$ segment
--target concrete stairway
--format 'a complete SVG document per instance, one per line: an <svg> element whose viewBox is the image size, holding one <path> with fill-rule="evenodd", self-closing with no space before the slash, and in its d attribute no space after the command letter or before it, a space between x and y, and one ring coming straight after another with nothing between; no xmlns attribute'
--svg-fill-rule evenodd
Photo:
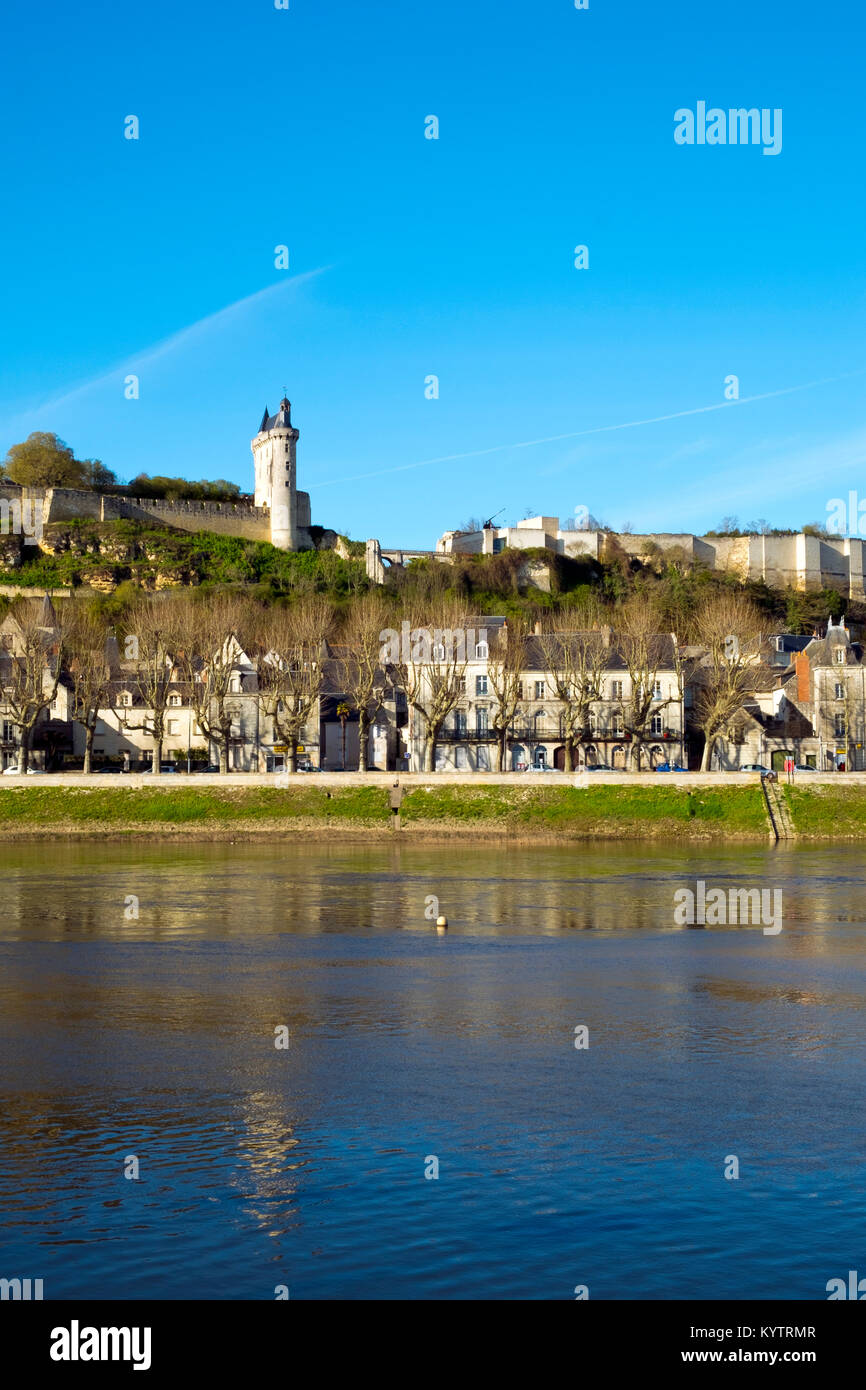
<svg viewBox="0 0 866 1390"><path fill-rule="evenodd" d="M776 841L793 839L796 834L788 805L780 784L765 777L760 781L770 823L771 833Z"/></svg>

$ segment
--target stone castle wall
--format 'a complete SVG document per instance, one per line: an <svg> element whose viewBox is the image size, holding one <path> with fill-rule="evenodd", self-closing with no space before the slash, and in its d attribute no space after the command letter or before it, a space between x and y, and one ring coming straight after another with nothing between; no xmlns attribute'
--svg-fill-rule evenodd
<svg viewBox="0 0 866 1390"><path fill-rule="evenodd" d="M185 500L176 501L108 495L85 490L59 488L39 489L0 484L0 499L28 501L41 511L42 525L78 519L105 521L126 518L168 525L190 532L205 530L257 541L270 541L270 515L267 509L243 503Z"/></svg>
<svg viewBox="0 0 866 1390"><path fill-rule="evenodd" d="M638 534L558 530L554 518L540 518L542 528L529 525L466 534L446 533L437 546L439 559L462 553L494 553L494 540L515 548L544 547L573 558L587 557L601 561L623 552L640 560L664 554L723 573L730 573L742 581L761 581L774 588L790 587L808 592L831 588L853 599L866 599L866 541L858 537L837 537L823 538L802 533L790 535L698 536L688 533L654 533Z"/></svg>

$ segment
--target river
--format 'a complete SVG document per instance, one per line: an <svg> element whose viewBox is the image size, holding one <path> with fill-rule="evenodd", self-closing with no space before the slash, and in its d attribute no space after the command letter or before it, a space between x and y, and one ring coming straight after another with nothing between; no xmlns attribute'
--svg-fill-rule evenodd
<svg viewBox="0 0 866 1390"><path fill-rule="evenodd" d="M687 847L604 843L552 847L344 845L334 844L181 842L14 844L4 848L0 951L0 1277L43 1278L45 1298L569 1299L585 1288L591 1299L826 1298L826 1281L866 1267L864 1138L866 1010L866 847ZM768 935L760 925L678 926L673 895L696 885L782 889L783 930ZM443 935L428 917L441 911L450 923Z"/></svg>

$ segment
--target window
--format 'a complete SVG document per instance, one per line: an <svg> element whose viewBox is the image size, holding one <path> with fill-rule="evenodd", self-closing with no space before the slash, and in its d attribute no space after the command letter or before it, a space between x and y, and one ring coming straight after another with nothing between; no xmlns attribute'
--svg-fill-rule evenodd
<svg viewBox="0 0 866 1390"><path fill-rule="evenodd" d="M612 680L610 684L610 699L622 699L623 693L623 684L622 680Z"/></svg>
<svg viewBox="0 0 866 1390"><path fill-rule="evenodd" d="M458 694L465 695L466 691L466 676L462 677L459 677L457 683ZM399 707L399 691L398 694L398 709Z"/></svg>
<svg viewBox="0 0 866 1390"><path fill-rule="evenodd" d="M132 703L132 695L128 692L122 692L119 699L119 704L123 707L131 707Z"/></svg>
<svg viewBox="0 0 866 1390"><path fill-rule="evenodd" d="M476 696L486 696L488 693L488 680L487 676L480 675L476 677L475 688Z"/></svg>
<svg viewBox="0 0 866 1390"><path fill-rule="evenodd" d="M542 680L535 680L535 699L545 699L545 682Z"/></svg>
<svg viewBox="0 0 866 1390"><path fill-rule="evenodd" d="M522 701L524 697L524 692L523 681L518 681L516 688L516 699Z"/></svg>
<svg viewBox="0 0 866 1390"><path fill-rule="evenodd" d="M662 698L662 686L660 681L657 680L653 682L652 689L652 699L657 700Z"/></svg>
<svg viewBox="0 0 866 1390"><path fill-rule="evenodd" d="M488 731L488 713L487 709L476 709L476 732L479 734L486 734Z"/></svg>
<svg viewBox="0 0 866 1390"><path fill-rule="evenodd" d="M476 644L475 653L476 658L485 659L488 657L488 645L486 641L480 641Z"/></svg>
<svg viewBox="0 0 866 1390"><path fill-rule="evenodd" d="M8 743L14 742L14 726L12 721L4 719L2 723L2 741Z"/></svg>
<svg viewBox="0 0 866 1390"><path fill-rule="evenodd" d="M445 648L444 644L440 642L434 646L432 656L434 661L444 662L446 658L445 653Z"/></svg>
<svg viewBox="0 0 866 1390"><path fill-rule="evenodd" d="M651 721L651 733L657 736L662 734L663 730L663 721L661 713L653 713Z"/></svg>
<svg viewBox="0 0 866 1390"><path fill-rule="evenodd" d="M835 685L835 698L840 699L844 698L844 688L843 684L837 682Z"/></svg>
<svg viewBox="0 0 866 1390"><path fill-rule="evenodd" d="M490 769L488 749L486 745L482 745L477 749L476 758L476 770L481 771L489 771Z"/></svg>
<svg viewBox="0 0 866 1390"><path fill-rule="evenodd" d="M841 647L836 647L834 651L834 657L836 664L845 664L845 648Z"/></svg>
<svg viewBox="0 0 866 1390"><path fill-rule="evenodd" d="M467 729L467 716L466 711L459 710L455 712L455 733L462 737L466 735Z"/></svg>
<svg viewBox="0 0 866 1390"><path fill-rule="evenodd" d="M179 732L179 720L168 719L166 727L167 733L170 736L176 736Z"/></svg>
<svg viewBox="0 0 866 1390"><path fill-rule="evenodd" d="M179 707L181 704L181 697L177 694L171 694L168 699L168 705L171 707Z"/></svg>
<svg viewBox="0 0 866 1390"><path fill-rule="evenodd" d="M615 737L621 737L624 732L623 716L620 712L616 712L612 715L611 726L611 734Z"/></svg>
<svg viewBox="0 0 866 1390"><path fill-rule="evenodd" d="M839 738L844 737L845 733L845 718L844 714L838 713L834 716L834 732L836 737Z"/></svg>
<svg viewBox="0 0 866 1390"><path fill-rule="evenodd" d="M594 737L598 731L598 718L596 710L590 710L588 717L588 727L590 735Z"/></svg>

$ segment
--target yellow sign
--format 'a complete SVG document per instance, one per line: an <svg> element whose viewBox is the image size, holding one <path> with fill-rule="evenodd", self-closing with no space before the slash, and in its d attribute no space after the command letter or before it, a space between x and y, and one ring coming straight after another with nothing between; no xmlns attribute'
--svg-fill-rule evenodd
<svg viewBox="0 0 866 1390"><path fill-rule="evenodd" d="M296 747L296 753L305 753L305 745L299 744Z"/></svg>
<svg viewBox="0 0 866 1390"><path fill-rule="evenodd" d="M287 750L287 745L283 744L274 744L273 747L273 752L276 754L285 754Z"/></svg>

